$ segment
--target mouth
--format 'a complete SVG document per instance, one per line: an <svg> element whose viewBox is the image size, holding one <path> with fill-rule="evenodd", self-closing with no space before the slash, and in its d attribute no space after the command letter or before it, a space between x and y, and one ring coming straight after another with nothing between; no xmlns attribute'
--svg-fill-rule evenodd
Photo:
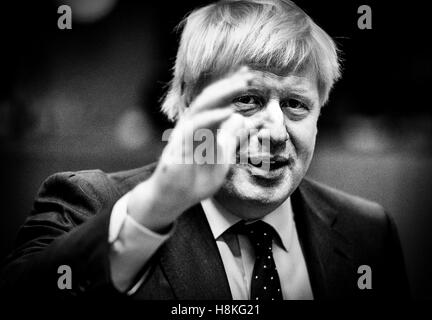
<svg viewBox="0 0 432 320"><path fill-rule="evenodd" d="M276 170L277 170L288 165L289 163L289 158L285 157L277 156L273 156L269 157L248 157L248 164L254 167L264 169L266 168L271 171Z"/></svg>
<svg viewBox="0 0 432 320"><path fill-rule="evenodd" d="M269 174L274 175L278 173L281 173L283 169L290 165L291 161L288 156L276 155L271 156L269 155L264 156L262 155L253 155L243 159L237 163L239 163L246 166L253 170L253 175L264 175Z"/></svg>

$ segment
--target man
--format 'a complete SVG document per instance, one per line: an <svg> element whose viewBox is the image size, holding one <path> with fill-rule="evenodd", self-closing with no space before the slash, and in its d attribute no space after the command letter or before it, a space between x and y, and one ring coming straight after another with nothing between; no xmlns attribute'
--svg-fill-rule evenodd
<svg viewBox="0 0 432 320"><path fill-rule="evenodd" d="M162 109L176 124L169 141L157 163L131 171L107 174L97 170L53 175L44 183L34 204L34 209L19 233L16 248L4 265L1 275L1 288L8 292L62 296L120 296L138 299L251 299L255 300L365 298L402 298L407 296L407 282L397 235L393 222L379 205L304 179L314 151L318 117L334 83L339 77L337 50L331 38L291 1L252 0L234 1L217 2L192 12L185 21L172 82ZM200 129L215 133L215 152L222 161L201 163L196 157L197 143L189 143ZM70 270L72 284L66 285L60 271ZM358 269L367 271L362 279ZM247 160L230 162L231 158Z"/></svg>

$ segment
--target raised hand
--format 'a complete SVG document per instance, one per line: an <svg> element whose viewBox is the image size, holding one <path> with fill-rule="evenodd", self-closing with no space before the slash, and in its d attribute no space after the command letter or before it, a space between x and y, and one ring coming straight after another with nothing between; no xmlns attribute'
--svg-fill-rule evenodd
<svg viewBox="0 0 432 320"><path fill-rule="evenodd" d="M217 192L222 185L230 167L230 159L235 158L236 147L247 139L248 123L244 117L234 111L232 100L248 88L254 76L248 69L244 67L235 73L213 83L206 87L194 100L186 111L181 117L171 134L170 140L162 153L156 169L151 178L143 182L130 192L128 204L128 212L139 222L152 230L159 230L169 225L186 209ZM193 142L195 133L204 129L209 129L214 133L215 141L215 159L209 163L196 162L195 151L197 144Z"/></svg>

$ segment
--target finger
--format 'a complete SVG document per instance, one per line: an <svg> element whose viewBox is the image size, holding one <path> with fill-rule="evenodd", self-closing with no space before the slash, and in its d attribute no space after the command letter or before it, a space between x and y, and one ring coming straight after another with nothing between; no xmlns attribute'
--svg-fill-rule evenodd
<svg viewBox="0 0 432 320"><path fill-rule="evenodd" d="M245 129L245 121L244 117L238 114L234 114L222 124L218 133L217 140L218 145L225 151L222 154L222 163L235 163L236 158L236 150L238 145L246 140L247 140L247 133Z"/></svg>
<svg viewBox="0 0 432 320"><path fill-rule="evenodd" d="M235 116L242 118L242 120L239 119L238 122L233 120L229 122L224 128L224 133L222 139L222 144L228 144L235 140L235 157L236 162L231 163L240 163L247 161L247 157L249 146L249 141L252 137L258 133L258 129L260 124L260 120L253 119L236 114ZM233 158L234 155L230 154ZM231 148L234 148L232 145Z"/></svg>
<svg viewBox="0 0 432 320"><path fill-rule="evenodd" d="M248 162L249 146L249 140L259 132L258 127L259 121L254 120L256 119L245 118L244 125L242 128L237 131L238 140L236 152L236 164L244 164Z"/></svg>
<svg viewBox="0 0 432 320"><path fill-rule="evenodd" d="M229 118L235 111L231 108L225 108L223 109L216 109L202 112L189 119L190 120L186 123L190 123L194 130L202 128L206 128L210 129L219 127L221 123Z"/></svg>
<svg viewBox="0 0 432 320"><path fill-rule="evenodd" d="M248 143L250 134L250 128L249 130L246 124L236 132L236 136L238 137L236 147L237 149L241 150L248 147Z"/></svg>
<svg viewBox="0 0 432 320"><path fill-rule="evenodd" d="M188 116L188 120L183 119L179 122L170 138L167 150L171 150L170 156L174 157L171 153L176 153L178 149L182 150L182 157L188 156L192 158L194 147L194 139L197 132L202 129L206 129L210 130L218 128L222 122L229 118L234 113L233 109L228 108L226 109L217 109L203 112L190 118ZM192 163L191 158L187 158L188 163Z"/></svg>
<svg viewBox="0 0 432 320"><path fill-rule="evenodd" d="M217 81L211 84L204 89L191 104L190 110L191 114L216 108L230 105L232 100L239 94L245 91L251 84L253 79L256 75L252 74L247 67L244 67L232 75Z"/></svg>

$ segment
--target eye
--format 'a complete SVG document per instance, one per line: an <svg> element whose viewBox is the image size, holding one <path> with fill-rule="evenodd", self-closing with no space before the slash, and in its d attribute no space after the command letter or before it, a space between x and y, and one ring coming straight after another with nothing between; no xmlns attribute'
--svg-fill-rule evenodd
<svg viewBox="0 0 432 320"><path fill-rule="evenodd" d="M262 104L262 99L259 97L255 95L251 94L245 94L233 99L233 102L236 107L237 111L241 113L246 116L251 115L258 111L261 108Z"/></svg>
<svg viewBox="0 0 432 320"><path fill-rule="evenodd" d="M256 104L260 104L260 98L254 95L249 95L249 94L247 95L243 95L234 99L233 102L238 105L239 104L247 105Z"/></svg>
<svg viewBox="0 0 432 320"><path fill-rule="evenodd" d="M309 106L305 103L300 100L292 98L290 98L281 103L281 106L285 113L290 117L295 120L299 120L305 118L308 114L310 110Z"/></svg>
<svg viewBox="0 0 432 320"><path fill-rule="evenodd" d="M288 108L300 110L302 109L307 110L308 108L305 103L302 102L296 99L288 99L286 102L284 107L288 107Z"/></svg>

